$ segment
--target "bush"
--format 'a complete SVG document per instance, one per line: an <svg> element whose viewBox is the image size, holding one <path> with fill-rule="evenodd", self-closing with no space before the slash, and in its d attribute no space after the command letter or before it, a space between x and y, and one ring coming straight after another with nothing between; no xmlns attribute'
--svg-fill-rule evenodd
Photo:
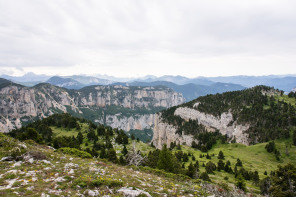
<svg viewBox="0 0 296 197"><path fill-rule="evenodd" d="M34 151L30 151L25 154L25 155L29 155L35 160L43 160L47 159L46 155L43 153L42 152L33 150Z"/></svg>
<svg viewBox="0 0 296 197"><path fill-rule="evenodd" d="M123 182L122 181L109 178L103 177L79 177L73 181L72 186L74 188L77 186L79 186L83 188L93 188L101 186L105 186L112 187L122 186L123 184Z"/></svg>
<svg viewBox="0 0 296 197"><path fill-rule="evenodd" d="M199 178L205 181L211 182L211 181L207 173L206 172L202 172Z"/></svg>
<svg viewBox="0 0 296 197"><path fill-rule="evenodd" d="M85 158L92 158L91 154L87 153L89 152L81 151L79 150L74 148L64 147L65 148L60 148L56 151L61 152L67 154L73 155L78 157Z"/></svg>
<svg viewBox="0 0 296 197"><path fill-rule="evenodd" d="M190 180L191 178L185 175L181 174L176 174L164 171L164 170L155 169L145 166L146 167L141 166L135 167L137 166L133 166L131 167L135 170L140 170L145 172L152 173L159 176L163 176L169 178L171 178L179 180Z"/></svg>

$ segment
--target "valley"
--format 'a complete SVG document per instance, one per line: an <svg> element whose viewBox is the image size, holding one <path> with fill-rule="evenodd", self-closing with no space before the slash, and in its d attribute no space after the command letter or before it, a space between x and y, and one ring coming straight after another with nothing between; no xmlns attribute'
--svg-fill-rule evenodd
<svg viewBox="0 0 296 197"><path fill-rule="evenodd" d="M294 94L285 95L282 91L264 86L258 86L247 89L203 96L186 103L183 95L163 86L127 86L118 84L113 86L91 86L76 90L69 90L48 84L39 84L30 88L5 80L1 80L1 106L2 120L1 131L7 135L1 134L0 146L1 152L1 164L0 192L18 196L29 196L33 193L70 196L74 191L75 195L98 196L103 195L120 196L138 194L135 196L236 196L288 194L295 192L277 182L282 176L286 176L286 169L294 173L296 162L296 115ZM39 172L27 176L26 170ZM49 172L43 172L40 168L47 168ZM51 187L43 186L50 181ZM277 172L284 169L284 175ZM284 188L278 191L278 185ZM59 156L65 159L58 160ZM69 162L72 167L68 169ZM149 178L139 179L143 176ZM95 169L96 174L91 173Z"/></svg>

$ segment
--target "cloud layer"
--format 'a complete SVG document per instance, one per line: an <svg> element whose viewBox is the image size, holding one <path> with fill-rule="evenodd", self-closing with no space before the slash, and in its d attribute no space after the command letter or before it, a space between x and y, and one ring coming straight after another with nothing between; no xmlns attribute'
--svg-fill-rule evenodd
<svg viewBox="0 0 296 197"><path fill-rule="evenodd" d="M295 10L296 2L292 0L278 1L269 0L255 1L211 1L143 0L128 0L124 1L110 0L106 1L52 0L40 1L36 0L20 1L0 0L0 74L20 74L27 72L67 75L72 74L106 74L118 76L140 76L148 74L161 75L165 74L182 75L191 77L198 76L237 75L238 74L255 75L296 73L296 14Z"/></svg>

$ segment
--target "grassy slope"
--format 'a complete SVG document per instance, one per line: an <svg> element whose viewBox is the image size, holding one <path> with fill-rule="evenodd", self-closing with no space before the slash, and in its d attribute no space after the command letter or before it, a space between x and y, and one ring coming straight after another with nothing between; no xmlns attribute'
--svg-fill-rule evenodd
<svg viewBox="0 0 296 197"><path fill-rule="evenodd" d="M187 153L189 152L194 154L200 165L200 171L204 173L205 169L201 164L206 162L211 161L217 165L218 161L219 161L217 157L220 150L223 151L225 157L224 161L225 164L228 159L231 163L232 170L234 168L238 157L243 162L243 166L246 170L251 171L258 170L260 179L265 178L264 172L267 171L268 175L277 168L278 165L282 165L286 163L292 163L296 166L296 146L290 146L291 142L291 139L287 140L277 140L275 141L277 149L281 152L280 161L277 161L273 153L268 153L265 149L265 145L268 143L262 143L251 146L247 146L240 144L221 144L219 143L213 146L213 148L208 152L210 156L213 154L216 156L212 156L211 160L205 158L207 157L200 158L200 154L205 154L198 150L186 146L182 146L182 151ZM223 171L219 172L215 170L215 175L209 175L213 182L220 183L222 182L235 184L235 178L233 174L230 174ZM259 188L255 186L249 181L247 181L247 186L253 189L258 192ZM185 166L189 166L190 162L194 162L190 156L189 161L185 163ZM288 144L288 151L289 155L286 155L286 144ZM226 176L229 178L228 181L223 180ZM174 149L174 152L179 150Z"/></svg>
<svg viewBox="0 0 296 197"><path fill-rule="evenodd" d="M220 150L224 153L225 157L224 161L225 163L228 159L231 163L232 170L234 168L238 157L243 162L243 166L246 170L251 171L258 170L260 179L265 178L264 172L267 171L269 176L270 171L274 171L279 164L290 163L296 164L296 147L289 145L293 143L290 138L289 140L277 140L275 141L277 149L281 152L280 161L277 161L273 153L268 153L265 149L266 143L257 144L252 146L247 146L240 144L223 144L219 143L213 146L213 148L209 151L209 155L214 155L211 160L206 159L206 157L200 158L200 154L205 154L198 150L186 146L182 146L182 152L188 152L193 153L200 164L200 168L201 172L205 171L205 167L202 167L202 163L206 163L209 161L213 161L216 165L218 161L217 156ZM215 175L210 175L210 178L216 183L222 183L220 182L235 184L235 178L233 174L230 174L223 171L219 172L215 170ZM61 128L52 127L53 131L56 136L66 135L67 137L72 135L76 137L79 132L75 129L69 130ZM143 154L147 154L155 149L148 145L142 142L136 142L135 140L137 150L140 150ZM89 125L85 124L81 124L81 130L85 138L83 144L80 146L84 149L86 148L85 143L87 142L89 143L88 148L92 148L92 143L88 142L86 138L86 131ZM118 152L117 156L121 156L121 153L123 146L121 145L114 144L114 149ZM252 189L256 192L259 192L259 188L253 185L251 181L247 181L247 186ZM189 161L185 163L186 168L191 162L195 163L190 156ZM131 138L130 143L126 146L129 151L132 147ZM286 145L288 145L288 149L289 155L286 155ZM103 139L99 137L99 142L103 144ZM224 180L226 176L229 178L228 181ZM172 151L179 151L175 149ZM113 136L111 140L115 137Z"/></svg>
<svg viewBox="0 0 296 197"><path fill-rule="evenodd" d="M30 151L34 150L46 155L47 159L50 163L35 159L34 163L24 162L17 166L13 166L14 162L0 162L0 196L41 196L42 193L52 196L79 196L83 194L87 196L88 188L79 188L74 183L79 179L81 184L86 184L92 190L98 190L100 196L106 195L123 197L123 194L118 193L117 190L122 187L138 188L150 193L153 196L181 196L204 196L206 191L200 185L188 180L183 180L180 178L172 178L164 176L158 176L153 173L148 173L141 170L134 170L133 168L121 166L103 160L95 159L84 159L55 152L45 146L37 145L32 145L26 144L27 148L26 151ZM78 164L78 166L69 168L74 169L74 173L70 174L70 169L65 169L66 164L70 163ZM101 186L91 186L92 180L105 180ZM123 186L106 186L113 181L121 181ZM12 139L9 146L13 147L18 146L19 142ZM0 146L1 159L4 155L4 147ZM13 182L11 188L7 188L9 180ZM58 178L64 178L61 182L54 181ZM15 173L10 170L17 170Z"/></svg>

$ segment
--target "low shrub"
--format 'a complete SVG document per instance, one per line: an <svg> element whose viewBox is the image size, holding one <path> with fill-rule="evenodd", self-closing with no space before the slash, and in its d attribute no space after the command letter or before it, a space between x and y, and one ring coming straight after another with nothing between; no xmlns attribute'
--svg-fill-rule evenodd
<svg viewBox="0 0 296 197"><path fill-rule="evenodd" d="M77 186L79 186L83 188L90 188L90 189L95 187L104 186L113 187L122 186L123 184L123 182L122 181L109 178L103 177L79 177L73 181L72 186L74 188Z"/></svg>
<svg viewBox="0 0 296 197"><path fill-rule="evenodd" d="M84 158L92 158L91 154L87 152L76 149L75 148L63 147L64 148L60 148L56 151L61 152L67 154L68 154L79 157Z"/></svg>
<svg viewBox="0 0 296 197"><path fill-rule="evenodd" d="M159 176L163 176L169 178L177 179L182 180L190 180L191 178L185 175L181 174L175 174L168 172L167 172L163 170L155 169L145 166L146 167L141 166L135 167L137 166L133 166L131 167L135 170L140 170L145 172L152 173Z"/></svg>

